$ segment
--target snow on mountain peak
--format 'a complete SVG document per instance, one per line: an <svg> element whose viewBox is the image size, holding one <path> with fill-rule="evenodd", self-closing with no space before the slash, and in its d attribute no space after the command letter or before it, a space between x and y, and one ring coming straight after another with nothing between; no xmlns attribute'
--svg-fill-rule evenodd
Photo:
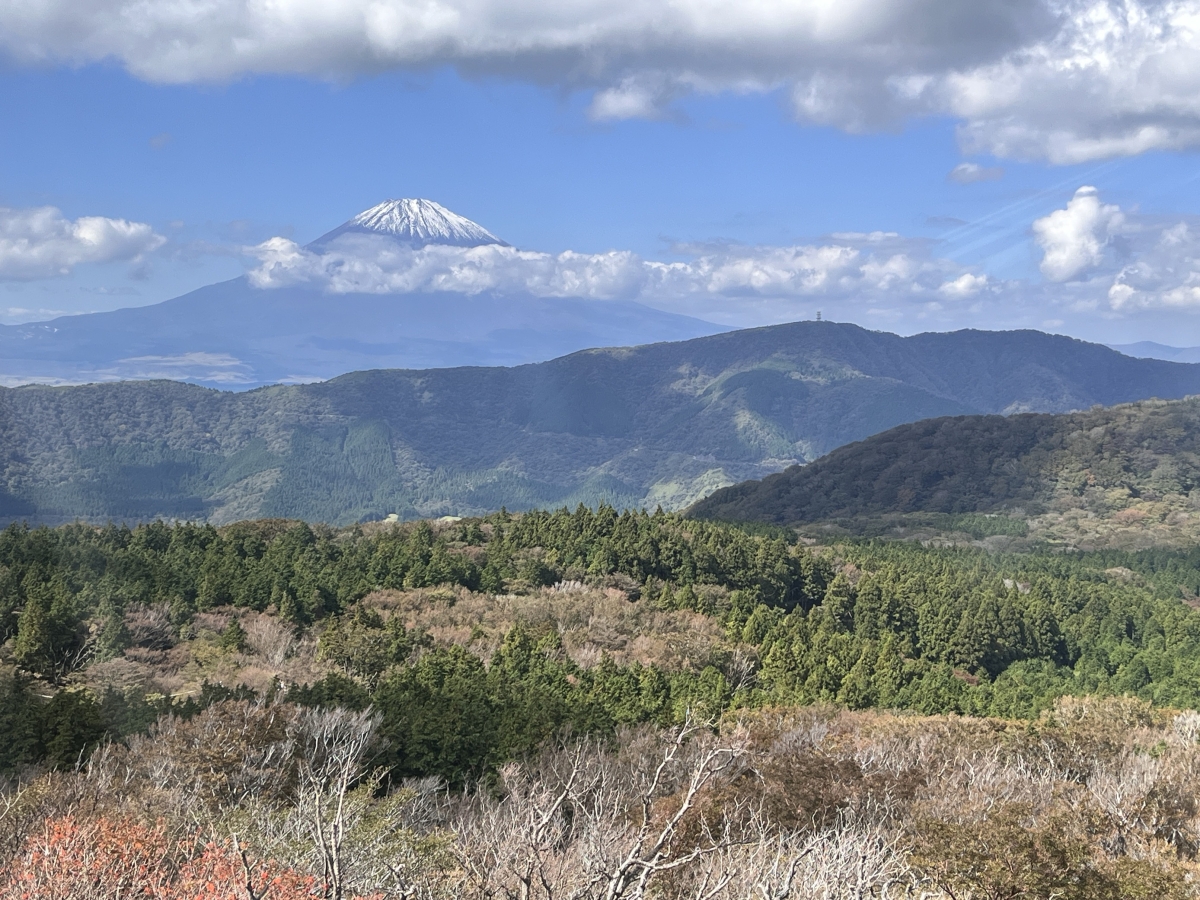
<svg viewBox="0 0 1200 900"><path fill-rule="evenodd" d="M357 215L339 227L313 242L310 247L317 248L344 234L350 233L385 235L416 247L434 244L468 247L492 244L506 246L507 244L476 223L449 210L437 203L426 199L395 199L383 202Z"/></svg>

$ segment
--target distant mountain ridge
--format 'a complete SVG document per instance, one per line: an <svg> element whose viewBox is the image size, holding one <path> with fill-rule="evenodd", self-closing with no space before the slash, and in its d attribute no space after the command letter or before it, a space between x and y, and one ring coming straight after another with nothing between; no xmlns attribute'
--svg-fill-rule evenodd
<svg viewBox="0 0 1200 900"><path fill-rule="evenodd" d="M1109 344L1112 348L1129 356L1140 358L1148 358L1187 363L1200 363L1200 347L1176 347L1149 341L1142 341L1130 344Z"/></svg>
<svg viewBox="0 0 1200 900"><path fill-rule="evenodd" d="M538 296L520 291L369 293L330 293L311 283L259 289L243 276L152 305L0 327L0 385L63 384L166 378L226 389L247 389L275 383L311 382L365 369L513 365L546 360L585 348L681 340L725 331L729 328L630 301ZM507 244L482 226L428 199L392 199L361 213L307 246L314 253L338 250L368 255L433 246L507 248Z"/></svg>
<svg viewBox="0 0 1200 900"><path fill-rule="evenodd" d="M0 390L0 518L32 520L185 518L218 521L269 515L343 524L397 514L404 518L609 501L618 506L681 508L728 484L769 474L906 422L948 415L1072 410L1151 397L1179 397L1200 392L1200 366L1132 359L1102 346L1036 332L961 332L903 337L830 322L800 322L670 343L584 351L543 363L511 367L356 372L321 384L278 386L234 394L166 381L52 388L34 386Z"/></svg>
<svg viewBox="0 0 1200 900"><path fill-rule="evenodd" d="M209 286L161 304L0 328L0 384L93 382L168 379L239 391L271 384L322 381L351 371L381 368L440 368L465 365L514 365L556 357L582 348L685 339L724 331L723 327L629 302L506 296L486 292L474 295L421 293L332 295L302 287L255 291L244 277Z"/></svg>

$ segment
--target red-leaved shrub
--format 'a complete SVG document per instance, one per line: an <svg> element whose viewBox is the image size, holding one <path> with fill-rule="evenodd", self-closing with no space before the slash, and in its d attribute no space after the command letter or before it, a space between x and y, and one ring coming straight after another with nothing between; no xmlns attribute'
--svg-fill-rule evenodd
<svg viewBox="0 0 1200 900"><path fill-rule="evenodd" d="M173 839L162 829L106 818L83 821L65 817L49 821L42 832L30 836L21 852L0 873L0 900L114 900L118 898L145 898L149 900L312 900L325 895L324 887L316 879L269 861L256 861L233 841L201 845L197 839Z"/></svg>

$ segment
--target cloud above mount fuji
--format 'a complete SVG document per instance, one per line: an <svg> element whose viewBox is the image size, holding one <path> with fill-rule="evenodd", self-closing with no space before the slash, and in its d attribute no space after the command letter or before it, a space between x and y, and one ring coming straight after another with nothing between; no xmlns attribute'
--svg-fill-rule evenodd
<svg viewBox="0 0 1200 900"><path fill-rule="evenodd" d="M630 251L541 253L503 245L411 247L381 234L344 234L314 250L278 236L244 251L254 262L247 275L252 285L266 290L299 284L329 293L520 293L534 296L634 301L727 324L744 325L793 319L823 306L830 315L872 320L891 326L899 322L962 325L1008 317L1015 321L1061 320L1062 315L1125 317L1148 310L1189 309L1200 313L1200 216L1150 216L1104 201L1096 187L1082 186L1061 207L1030 223L1035 249L1040 251L1040 278L1002 280L938 254L938 244L887 232L832 234L820 241L787 246L754 246L725 243L674 246L672 261L646 259Z"/></svg>
<svg viewBox="0 0 1200 900"><path fill-rule="evenodd" d="M126 220L94 216L67 219L54 207L19 209L0 207L0 280L31 280L67 275L79 264L137 260L162 246L167 239L155 233L150 225Z"/></svg>
<svg viewBox="0 0 1200 900"><path fill-rule="evenodd" d="M263 290L301 284L332 293L523 293L543 297L572 297L599 300L635 300L659 307L732 321L757 301L847 300L860 305L878 302L933 303L962 301L996 287L989 278L930 255L928 243L879 232L868 234L836 234L825 243L777 247L710 245L675 248L682 261L651 261L624 250L591 255L574 252L551 254L494 245L463 248L435 244L415 249L380 235L344 235L315 251L278 236L246 251L258 262L249 273L250 282Z"/></svg>
<svg viewBox="0 0 1200 900"><path fill-rule="evenodd" d="M1200 0L758 0L355 0L324 4L300 0L94 0L27 0L0 4L0 53L16 64L83 64L114 59L138 77L159 83L219 82L261 72L339 79L391 69L421 70L449 65L466 75L509 77L593 94L591 114L598 119L660 116L675 99L687 93L785 91L798 120L858 131L886 128L925 114L954 117L965 150L1061 163L1200 146Z"/></svg>

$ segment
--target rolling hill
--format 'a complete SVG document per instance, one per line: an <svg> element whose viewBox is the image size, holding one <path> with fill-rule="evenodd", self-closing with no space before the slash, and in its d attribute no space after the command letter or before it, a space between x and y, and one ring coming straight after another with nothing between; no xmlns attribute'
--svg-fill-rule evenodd
<svg viewBox="0 0 1200 900"><path fill-rule="evenodd" d="M1037 332L962 332L904 337L831 322L803 322L639 347L583 351L544 363L504 368L365 371L317 384L275 386L237 394L166 381L0 389L0 518L40 521L171 518L224 521L265 515L344 523L396 515L405 518L610 501L613 505L682 508L718 488L817 458L842 445L917 419L978 413L1059 412L1153 397L1180 397L1200 392L1200 366L1128 358L1107 348Z"/></svg>
<svg viewBox="0 0 1200 900"><path fill-rule="evenodd" d="M1112 544L1140 546L1189 539L1200 525L1200 397L1177 401L1147 401L1060 415L975 416L945 417L906 424L840 448L810 464L718 490L689 509L698 518L790 524L833 522L859 528L888 523L939 523L951 526L969 514L1001 514L1028 522L1037 536L1090 546ZM996 533L1013 532L997 521Z"/></svg>

